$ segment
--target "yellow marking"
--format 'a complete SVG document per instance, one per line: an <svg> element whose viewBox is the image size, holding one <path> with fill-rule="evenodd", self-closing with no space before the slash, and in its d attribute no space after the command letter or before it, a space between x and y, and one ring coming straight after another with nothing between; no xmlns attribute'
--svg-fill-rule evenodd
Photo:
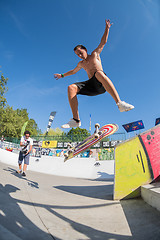
<svg viewBox="0 0 160 240"><path fill-rule="evenodd" d="M132 193L141 186L141 185L146 184L152 181L146 155L140 142L138 137L136 137L132 139L121 144L116 147L115 152L115 172L114 193L114 199L121 199Z"/></svg>

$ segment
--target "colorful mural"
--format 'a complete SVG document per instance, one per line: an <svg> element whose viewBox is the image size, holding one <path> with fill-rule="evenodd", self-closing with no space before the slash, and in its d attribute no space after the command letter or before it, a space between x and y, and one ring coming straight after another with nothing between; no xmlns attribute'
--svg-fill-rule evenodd
<svg viewBox="0 0 160 240"><path fill-rule="evenodd" d="M110 148L106 149L100 149L99 153L98 154L99 161L100 160L114 160L114 148Z"/></svg>

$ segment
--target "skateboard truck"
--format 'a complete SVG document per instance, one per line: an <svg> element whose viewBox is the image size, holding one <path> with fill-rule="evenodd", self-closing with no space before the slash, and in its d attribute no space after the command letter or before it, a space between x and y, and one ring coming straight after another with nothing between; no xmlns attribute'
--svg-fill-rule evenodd
<svg viewBox="0 0 160 240"><path fill-rule="evenodd" d="M67 144L68 149L72 148L72 144L70 143Z"/></svg>
<svg viewBox="0 0 160 240"><path fill-rule="evenodd" d="M95 126L94 138L98 139L101 133L99 130L100 126L100 124L98 123L96 123Z"/></svg>
<svg viewBox="0 0 160 240"><path fill-rule="evenodd" d="M67 147L68 145L68 149L67 152L64 153L65 158L67 158L71 152L72 153L74 151L74 147L72 150L71 147L72 149L72 144L70 143L68 143Z"/></svg>

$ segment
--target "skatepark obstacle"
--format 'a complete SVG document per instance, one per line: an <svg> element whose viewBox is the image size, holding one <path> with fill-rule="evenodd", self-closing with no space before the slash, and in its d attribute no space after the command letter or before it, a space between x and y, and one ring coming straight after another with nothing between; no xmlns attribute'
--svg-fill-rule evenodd
<svg viewBox="0 0 160 240"><path fill-rule="evenodd" d="M158 126L154 127L147 131L118 145L115 150L115 168L114 191L114 200L123 199L138 197L140 194L140 188L142 185L150 183L157 178L160 174L160 125L156 125Z"/></svg>

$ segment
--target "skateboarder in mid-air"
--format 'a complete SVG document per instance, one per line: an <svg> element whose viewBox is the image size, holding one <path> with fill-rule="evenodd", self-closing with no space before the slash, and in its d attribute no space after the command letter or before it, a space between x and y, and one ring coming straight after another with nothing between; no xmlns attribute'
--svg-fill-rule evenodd
<svg viewBox="0 0 160 240"><path fill-rule="evenodd" d="M81 82L77 82L68 86L68 97L71 109L73 114L73 118L67 123L61 126L64 128L68 128L77 127L81 126L81 122L79 117L77 96L78 94L90 96L95 96L107 92L112 96L116 103L120 111L121 112L128 111L134 108L134 106L125 102L120 99L119 95L110 79L106 75L103 71L100 55L107 41L110 27L113 25L110 22L110 20L106 20L106 25L105 30L100 43L96 49L89 55L86 48L82 45L77 45L74 49L75 54L82 59L74 69L62 74L54 74L54 76L58 81L58 79L72 75L78 72L82 68L88 73L89 80Z"/></svg>

